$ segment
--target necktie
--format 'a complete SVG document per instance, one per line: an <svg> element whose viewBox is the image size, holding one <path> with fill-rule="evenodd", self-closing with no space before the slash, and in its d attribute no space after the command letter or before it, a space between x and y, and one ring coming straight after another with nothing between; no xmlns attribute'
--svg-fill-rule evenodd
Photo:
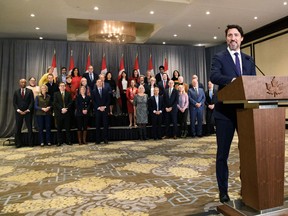
<svg viewBox="0 0 288 216"><path fill-rule="evenodd" d="M62 92L62 96L63 108L65 108L65 103L64 96L64 92Z"/></svg>
<svg viewBox="0 0 288 216"><path fill-rule="evenodd" d="M199 88L195 87L196 94L198 95L199 94L198 89Z"/></svg>
<svg viewBox="0 0 288 216"><path fill-rule="evenodd" d="M93 75L94 74L90 73L90 80L93 81Z"/></svg>
<svg viewBox="0 0 288 216"><path fill-rule="evenodd" d="M210 99L212 99L213 93L213 91L211 90L209 90L209 95Z"/></svg>
<svg viewBox="0 0 288 216"><path fill-rule="evenodd" d="M169 98L170 98L172 93L172 89L170 87L169 89Z"/></svg>
<svg viewBox="0 0 288 216"><path fill-rule="evenodd" d="M99 88L99 94L101 98L102 96L102 90L103 89Z"/></svg>
<svg viewBox="0 0 288 216"><path fill-rule="evenodd" d="M159 103L157 95L155 98L156 103L157 111L159 110L159 104L158 106Z"/></svg>
<svg viewBox="0 0 288 216"><path fill-rule="evenodd" d="M21 95L23 99L25 95L24 90L23 88L21 91Z"/></svg>
<svg viewBox="0 0 288 216"><path fill-rule="evenodd" d="M240 76L241 76L241 69L240 64L239 53L237 52L234 53L235 57L235 63L237 71L237 75Z"/></svg>
<svg viewBox="0 0 288 216"><path fill-rule="evenodd" d="M164 86L163 84L165 90L166 86L166 81L164 79Z"/></svg>

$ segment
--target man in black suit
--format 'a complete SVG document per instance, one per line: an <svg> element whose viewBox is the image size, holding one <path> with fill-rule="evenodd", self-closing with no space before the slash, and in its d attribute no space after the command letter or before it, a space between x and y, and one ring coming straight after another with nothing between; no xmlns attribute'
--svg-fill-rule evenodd
<svg viewBox="0 0 288 216"><path fill-rule="evenodd" d="M224 51L218 53L213 57L212 61L211 74L210 79L213 83L218 85L220 90L240 76L245 75L256 75L255 65L252 61L251 57L241 52L240 48L244 33L241 27L237 25L228 25L225 31L227 47ZM214 115L216 127L217 148L216 165L216 173L219 191L220 202L228 202L230 199L228 193L228 181L229 171L227 162L231 144L237 124L236 110L242 107L238 105L224 104L218 101L215 105Z"/></svg>
<svg viewBox="0 0 288 216"><path fill-rule="evenodd" d="M52 74L48 74L47 76L48 82L46 84L48 88L48 90L47 94L49 94L51 98L51 102L53 102L54 97L54 93L59 91L59 87L58 84L55 83L54 79L54 75Z"/></svg>
<svg viewBox="0 0 288 216"><path fill-rule="evenodd" d="M70 132L70 111L72 104L72 100L71 95L69 92L65 91L65 83L61 82L59 84L59 89L60 91L54 93L54 98L53 105L55 116L55 117L57 124L57 138L58 144L56 145L61 146L59 145L63 144L62 131L63 127L65 130L66 138L66 142L68 145L72 145L71 141Z"/></svg>
<svg viewBox="0 0 288 216"><path fill-rule="evenodd" d="M169 87L170 88L166 89L163 96L164 100L165 120L166 129L164 138L168 138L169 136L169 130L170 124L172 121L173 125L173 138L176 139L177 139L177 117L178 109L177 107L179 95L178 91L174 88L174 81L172 80L171 79L168 83Z"/></svg>
<svg viewBox="0 0 288 216"><path fill-rule="evenodd" d="M88 73L84 73L83 76L84 77L87 79L87 84L89 87L91 91L95 88L95 84L97 79L98 81L98 76L97 74L93 72L93 67L91 64L88 68Z"/></svg>
<svg viewBox="0 0 288 216"><path fill-rule="evenodd" d="M168 82L169 83L168 77L166 73L165 72L162 76L162 80L157 83L157 85L159 88L159 94L162 95L164 94L165 90L169 88Z"/></svg>
<svg viewBox="0 0 288 216"><path fill-rule="evenodd" d="M214 127L215 123L213 114L215 105L217 101L217 91L214 87L213 83L210 81L208 81L208 89L205 93L205 97L206 99L205 103L206 107L206 129L207 135L209 135L215 133Z"/></svg>
<svg viewBox="0 0 288 216"><path fill-rule="evenodd" d="M23 119L25 119L25 121L28 131L28 138L29 146L33 146L32 124L32 113L34 105L34 98L32 90L26 88L26 83L28 82L24 79L20 79L19 83L20 87L20 89L16 90L14 93L13 100L13 104L15 112L16 120L16 126L15 143L17 148L21 147L22 145L22 135L21 131L23 123Z"/></svg>
<svg viewBox="0 0 288 216"><path fill-rule="evenodd" d="M110 97L109 92L107 88L103 88L103 84L101 80L99 78L96 82L96 88L93 90L92 95L92 99L95 113L96 117L96 144L100 144L101 140L100 135L101 131L100 128L102 122L103 124L103 130L102 137L106 145L108 142L108 114L110 101Z"/></svg>
<svg viewBox="0 0 288 216"><path fill-rule="evenodd" d="M160 96L159 93L159 89L158 87L154 87L154 94L153 96L149 98L148 105L149 112L151 116L152 126L152 135L154 139L155 140L160 139L162 138L161 129L163 111L164 107L163 96Z"/></svg>

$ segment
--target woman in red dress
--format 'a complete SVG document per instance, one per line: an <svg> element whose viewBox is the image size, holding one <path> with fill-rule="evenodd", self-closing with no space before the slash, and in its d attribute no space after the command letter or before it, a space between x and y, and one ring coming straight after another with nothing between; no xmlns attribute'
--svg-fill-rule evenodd
<svg viewBox="0 0 288 216"><path fill-rule="evenodd" d="M80 76L80 73L78 68L77 67L73 68L73 69L71 73L72 77L72 81L71 84L75 89L79 89L81 80L82 78L82 76Z"/></svg>
<svg viewBox="0 0 288 216"><path fill-rule="evenodd" d="M132 79L130 82L130 86L131 87L127 88L126 94L127 100L127 105L129 117L129 123L130 121L129 127L132 127L133 119L134 121L134 126L137 127L136 122L135 116L134 113L134 107L133 103L134 97L138 92L138 89L137 89L135 80Z"/></svg>

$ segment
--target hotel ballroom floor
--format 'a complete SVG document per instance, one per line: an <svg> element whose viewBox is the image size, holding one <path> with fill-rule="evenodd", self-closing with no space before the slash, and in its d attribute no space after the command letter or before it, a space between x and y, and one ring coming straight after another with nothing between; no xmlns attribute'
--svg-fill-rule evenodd
<svg viewBox="0 0 288 216"><path fill-rule="evenodd" d="M26 147L17 149L13 146L0 146L0 215L24 215L33 216L56 215L63 216L67 215L100 216L172 216L221 215L216 212L216 206L220 205L215 175L215 161L216 145L215 136L207 136L202 138L171 139L156 141L152 140L144 141L133 140L129 141L113 141L106 145L102 144L98 145L91 143L84 145L75 144L71 146L64 145L60 147L50 146L30 148ZM229 191L231 199L240 199L239 157L237 145L237 137L235 135L231 149L229 161L230 170ZM286 160L285 175L285 197L288 197L288 151L286 147L285 155ZM288 145L288 131L286 131L286 146Z"/></svg>

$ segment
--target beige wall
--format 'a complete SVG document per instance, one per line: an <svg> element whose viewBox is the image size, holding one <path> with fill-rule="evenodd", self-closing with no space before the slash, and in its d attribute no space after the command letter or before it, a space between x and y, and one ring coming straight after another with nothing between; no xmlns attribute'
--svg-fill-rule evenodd
<svg viewBox="0 0 288 216"><path fill-rule="evenodd" d="M264 37L248 43L249 44L243 44L241 51L253 57L257 66L267 75L286 76L288 76L288 34L286 30L270 35ZM286 119L288 119L288 108L286 108ZM257 75L261 75L261 74L256 68ZM251 52L252 49L252 54Z"/></svg>

